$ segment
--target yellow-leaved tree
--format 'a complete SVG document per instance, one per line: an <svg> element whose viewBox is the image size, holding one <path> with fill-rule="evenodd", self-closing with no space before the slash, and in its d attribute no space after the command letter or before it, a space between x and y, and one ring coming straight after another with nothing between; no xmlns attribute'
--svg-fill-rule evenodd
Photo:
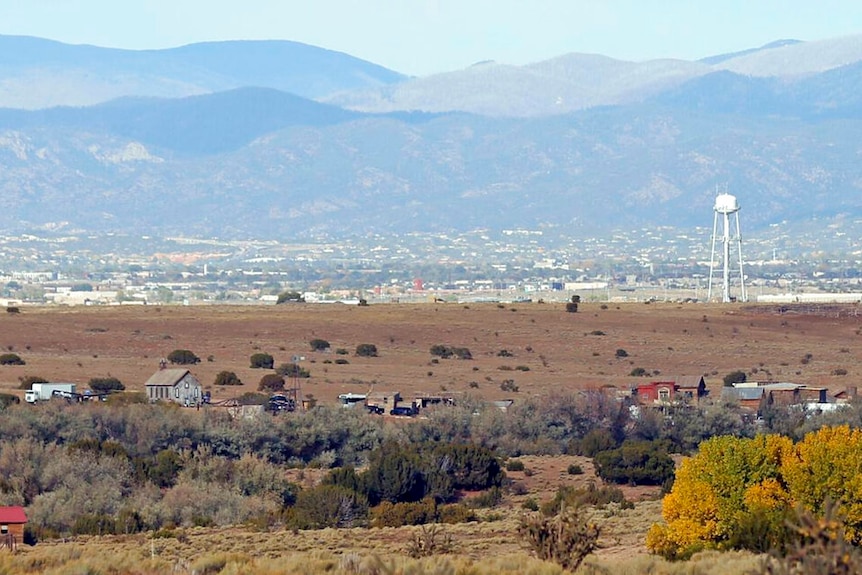
<svg viewBox="0 0 862 575"><path fill-rule="evenodd" d="M723 436L713 438L702 443L696 455L683 461L677 472L673 488L663 501L663 517L665 524L654 524L647 535L647 546L651 551L673 559L684 558L703 548L720 548L729 546L740 526L753 524L754 520L781 523L784 519L784 511L791 505L791 496L784 490L781 470L785 460L794 455L794 446L789 439L773 435L763 435L752 439Z"/></svg>
<svg viewBox="0 0 862 575"><path fill-rule="evenodd" d="M838 516L844 524L844 532L847 540L857 545L862 544L862 430L844 426L824 427L808 434L795 447L794 457L787 459L782 467L783 478L794 501L818 516L822 515L826 501L838 504Z"/></svg>

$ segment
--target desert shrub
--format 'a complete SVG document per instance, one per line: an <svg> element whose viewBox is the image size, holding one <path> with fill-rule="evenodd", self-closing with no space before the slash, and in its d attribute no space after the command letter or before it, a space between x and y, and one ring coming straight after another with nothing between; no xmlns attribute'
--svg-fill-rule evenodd
<svg viewBox="0 0 862 575"><path fill-rule="evenodd" d="M571 441L568 448L569 453L594 458L598 453L617 448L618 444L613 435L609 430L602 428L589 430L582 438Z"/></svg>
<svg viewBox="0 0 862 575"><path fill-rule="evenodd" d="M506 462L506 470L516 472L524 471L525 467L523 461L516 459L511 459Z"/></svg>
<svg viewBox="0 0 862 575"><path fill-rule="evenodd" d="M284 391L285 387L284 378L277 374L266 374L261 379L258 386L258 391L267 392L273 392Z"/></svg>
<svg viewBox="0 0 862 575"><path fill-rule="evenodd" d="M418 531L414 532L412 537L407 546L406 552L410 557L415 559L432 556L436 554L447 553L451 552L455 546L451 535L442 531L438 525L432 525L430 526L422 525Z"/></svg>
<svg viewBox="0 0 862 575"><path fill-rule="evenodd" d="M514 355L513 353L506 349L501 349L496 355L499 357L513 357Z"/></svg>
<svg viewBox="0 0 862 575"><path fill-rule="evenodd" d="M530 371L530 368L527 366L523 365L519 365L515 367L515 370L525 372Z"/></svg>
<svg viewBox="0 0 862 575"><path fill-rule="evenodd" d="M278 375L288 378L307 378L311 377L310 371L307 370L296 363L282 363L275 370Z"/></svg>
<svg viewBox="0 0 862 575"><path fill-rule="evenodd" d="M519 386L515 384L514 380L510 379L505 379L507 380L502 381L500 385L500 390L508 392L519 392Z"/></svg>
<svg viewBox="0 0 862 575"><path fill-rule="evenodd" d="M521 507L524 509L535 512L539 511L539 505L537 501L533 497L529 497L523 502Z"/></svg>
<svg viewBox="0 0 862 575"><path fill-rule="evenodd" d="M643 377L647 375L649 375L648 374L647 370L641 367L635 367L637 368L633 368L629 374L629 376L634 377Z"/></svg>
<svg viewBox="0 0 862 575"><path fill-rule="evenodd" d="M363 343L356 346L355 355L361 357L378 357L378 351L376 345L368 343Z"/></svg>
<svg viewBox="0 0 862 575"><path fill-rule="evenodd" d="M600 330L594 330L590 332L590 335L597 336L603 336L607 334L604 331Z"/></svg>
<svg viewBox="0 0 862 575"><path fill-rule="evenodd" d="M278 294L276 304L281 304L294 302L295 303L305 302L303 295L296 291L290 290Z"/></svg>
<svg viewBox="0 0 862 575"><path fill-rule="evenodd" d="M565 304L565 308L566 312L571 313L575 313L578 311L579 303L570 302Z"/></svg>
<svg viewBox="0 0 862 575"><path fill-rule="evenodd" d="M116 533L115 528L116 527L115 520L112 516L105 514L84 514L77 517L72 528L72 535L108 535Z"/></svg>
<svg viewBox="0 0 862 575"><path fill-rule="evenodd" d="M831 371L831 375L836 376L843 376L847 375L848 371L846 369L842 368L836 368Z"/></svg>
<svg viewBox="0 0 862 575"><path fill-rule="evenodd" d="M418 453L412 449L393 442L387 442L371 454L368 469L362 474L364 491L370 503L375 504L385 501L393 503L420 501L426 494L427 485L423 471L423 465Z"/></svg>
<svg viewBox="0 0 862 575"><path fill-rule="evenodd" d="M572 486L559 486L553 498L543 503L540 508L544 515L551 516L567 508L590 506L602 509L610 504L617 504L624 508L630 508L634 505L627 501L622 491L617 486L605 486L597 487L594 482L590 481L585 488L576 488Z"/></svg>
<svg viewBox="0 0 862 575"><path fill-rule="evenodd" d="M0 393L0 410L4 409L12 405L20 403L20 398L15 395L6 393Z"/></svg>
<svg viewBox="0 0 862 575"><path fill-rule="evenodd" d="M583 468L580 465L572 463L574 464L570 464L567 468L567 473L570 475L582 475L584 472Z"/></svg>
<svg viewBox="0 0 862 575"><path fill-rule="evenodd" d="M456 347L439 344L431 347L430 350L431 355L437 356L441 358L446 359L453 357L464 360L468 360L472 359L472 354L468 348L464 347Z"/></svg>
<svg viewBox="0 0 862 575"><path fill-rule="evenodd" d="M453 355L452 348L449 346L439 344L433 345L430 349L430 355L437 356L445 359L450 357Z"/></svg>
<svg viewBox="0 0 862 575"><path fill-rule="evenodd" d="M663 442L653 441L654 442L626 440L619 448L598 453L594 459L597 475L606 481L634 485L661 485L673 477L674 473L674 464Z"/></svg>
<svg viewBox="0 0 862 575"><path fill-rule="evenodd" d="M219 386L237 386L242 385L242 381L240 379L237 374L231 371L220 371L216 376L214 381L214 385Z"/></svg>
<svg viewBox="0 0 862 575"><path fill-rule="evenodd" d="M503 496L502 490L498 487L493 487L477 495L470 498L466 502L469 506L475 509L490 508L495 507L501 503Z"/></svg>
<svg viewBox="0 0 862 575"><path fill-rule="evenodd" d="M624 349L620 348L615 351L615 357L618 358L624 358L629 356L628 352Z"/></svg>
<svg viewBox="0 0 862 575"><path fill-rule="evenodd" d="M571 572L576 571L586 557L596 549L600 530L596 524L589 521L580 509L573 507L564 510L559 514L549 518L538 514L522 517L518 527L518 532L530 549L539 559L556 563Z"/></svg>
<svg viewBox="0 0 862 575"><path fill-rule="evenodd" d="M171 364L188 365L193 365L201 362L200 358L191 351L186 349L175 349L168 354L167 359Z"/></svg>
<svg viewBox="0 0 862 575"><path fill-rule="evenodd" d="M39 376L23 376L19 378L19 382L18 389L28 390L31 389L34 383L48 383L48 380Z"/></svg>
<svg viewBox="0 0 862 575"><path fill-rule="evenodd" d="M366 520L368 513L368 504L364 497L356 492L336 485L319 485L309 489L302 490L297 497L295 505L289 509L288 525L293 528L300 529L319 529L329 527L338 527L342 528L362 525Z"/></svg>
<svg viewBox="0 0 862 575"><path fill-rule="evenodd" d="M360 491L362 487L361 479L353 466L346 466L330 470L326 476L321 480L321 484L328 485L334 485L355 491Z"/></svg>
<svg viewBox="0 0 862 575"><path fill-rule="evenodd" d="M311 350L314 351L324 351L330 348L330 343L326 340L318 338L314 338L309 342Z"/></svg>
<svg viewBox="0 0 862 575"><path fill-rule="evenodd" d="M256 369L273 369L274 364L274 360L273 356L267 353L255 353L250 356L250 367Z"/></svg>
<svg viewBox="0 0 862 575"><path fill-rule="evenodd" d="M474 511L465 505L460 503L438 505L437 510L437 522L448 524L463 523L477 521L477 517Z"/></svg>
<svg viewBox="0 0 862 575"><path fill-rule="evenodd" d="M19 356L14 353L6 353L1 355L0 356L0 365L25 365L26 362Z"/></svg>
<svg viewBox="0 0 862 575"><path fill-rule="evenodd" d="M88 383L90 389L97 393L105 393L125 390L125 386L117 377L105 377L103 378L91 378Z"/></svg>
<svg viewBox="0 0 862 575"><path fill-rule="evenodd" d="M726 374L723 378L723 383L725 387L732 387L734 383L744 383L747 379L747 374L743 371L737 370Z"/></svg>
<svg viewBox="0 0 862 575"><path fill-rule="evenodd" d="M340 365L346 365L350 363L348 359L342 358L336 358L334 362L335 364Z"/></svg>
<svg viewBox="0 0 862 575"><path fill-rule="evenodd" d="M418 525L436 522L437 518L437 505L433 498L427 497L419 502L411 502L393 503L385 501L370 510L371 525L375 527L398 527L406 525Z"/></svg>
<svg viewBox="0 0 862 575"><path fill-rule="evenodd" d="M16 314L20 313L20 308L16 306L7 306L6 308L6 312L10 314Z"/></svg>
<svg viewBox="0 0 862 575"><path fill-rule="evenodd" d="M335 352L338 355L349 355L349 351L347 349L343 348L337 348Z"/></svg>

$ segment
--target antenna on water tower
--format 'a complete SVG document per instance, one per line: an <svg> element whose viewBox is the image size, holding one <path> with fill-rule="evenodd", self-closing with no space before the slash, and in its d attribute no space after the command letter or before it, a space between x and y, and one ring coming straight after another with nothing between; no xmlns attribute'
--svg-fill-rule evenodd
<svg viewBox="0 0 862 575"><path fill-rule="evenodd" d="M730 294L730 249L732 241L736 246L739 266L740 296L741 301L747 301L744 283L743 262L741 246L741 236L739 224L739 205L735 196L729 194L725 191L716 197L714 208L714 220L707 301L711 301L712 297L713 278L716 260L716 245L719 216L723 221L723 232L721 237L722 247L723 280L722 287L722 297L721 301L726 303L732 301ZM731 235L731 215L735 216L735 235Z"/></svg>

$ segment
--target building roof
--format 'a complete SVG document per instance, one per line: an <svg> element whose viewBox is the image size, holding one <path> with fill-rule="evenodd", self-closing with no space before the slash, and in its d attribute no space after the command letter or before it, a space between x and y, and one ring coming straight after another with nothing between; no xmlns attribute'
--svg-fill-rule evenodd
<svg viewBox="0 0 862 575"><path fill-rule="evenodd" d="M701 383L705 384L705 380L703 376L699 375L700 376L679 376L675 377L676 384L682 387L698 387Z"/></svg>
<svg viewBox="0 0 862 575"><path fill-rule="evenodd" d="M185 377L186 374L190 373L188 369L163 369L154 373L147 381L145 385L148 386L173 386Z"/></svg>
<svg viewBox="0 0 862 575"><path fill-rule="evenodd" d="M764 388L760 387L724 387L722 390L722 395L728 397L734 397L739 400L761 400L765 392Z"/></svg>
<svg viewBox="0 0 862 575"><path fill-rule="evenodd" d="M17 506L11 506L9 507L0 507L0 523L5 524L20 524L27 523L28 520L23 507Z"/></svg>

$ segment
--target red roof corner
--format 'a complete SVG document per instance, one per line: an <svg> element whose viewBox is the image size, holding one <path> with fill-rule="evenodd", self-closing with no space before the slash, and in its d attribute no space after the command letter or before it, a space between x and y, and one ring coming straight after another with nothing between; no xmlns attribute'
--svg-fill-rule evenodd
<svg viewBox="0 0 862 575"><path fill-rule="evenodd" d="M0 523L5 524L24 524L28 522L28 520L23 507L19 506L10 506L8 507L0 507Z"/></svg>

